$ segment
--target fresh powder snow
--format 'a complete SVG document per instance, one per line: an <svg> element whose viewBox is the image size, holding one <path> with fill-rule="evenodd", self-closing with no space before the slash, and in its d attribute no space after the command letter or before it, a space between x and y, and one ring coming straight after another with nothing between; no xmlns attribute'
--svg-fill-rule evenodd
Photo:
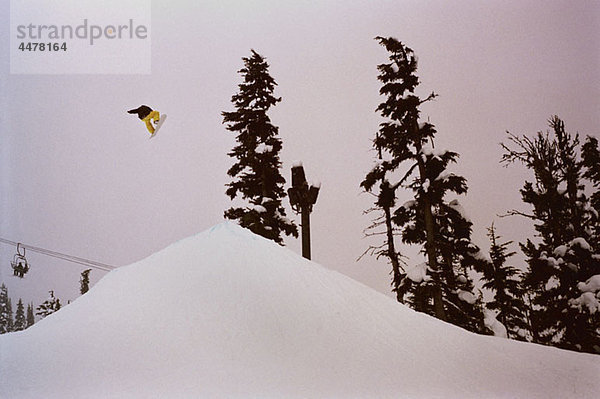
<svg viewBox="0 0 600 399"><path fill-rule="evenodd" d="M581 282L577 284L577 288L583 293L577 298L570 300L570 304L580 309L581 310L584 306L592 314L600 311L600 274L591 277L585 282Z"/></svg>
<svg viewBox="0 0 600 399"><path fill-rule="evenodd" d="M448 205L449 207L453 209L466 221L470 222L471 220L464 208L457 199L451 201Z"/></svg>
<svg viewBox="0 0 600 399"><path fill-rule="evenodd" d="M587 251L591 251L591 247L584 238L580 237L578 237L569 242L569 244L571 247L578 246Z"/></svg>
<svg viewBox="0 0 600 399"><path fill-rule="evenodd" d="M477 300L477 298L472 292L463 290L458 290L458 298L461 300L470 304L475 304Z"/></svg>
<svg viewBox="0 0 600 399"><path fill-rule="evenodd" d="M493 332L494 336L498 337L507 338L507 331L504 325L498 321L496 317L497 315L492 311L488 309L484 309L484 322L485 326Z"/></svg>
<svg viewBox="0 0 600 399"><path fill-rule="evenodd" d="M406 267L406 275L409 279L418 284L424 281L429 281L431 278L427 274L427 263L424 262L410 267Z"/></svg>
<svg viewBox="0 0 600 399"><path fill-rule="evenodd" d="M593 398L600 392L600 357L489 336L479 336L412 310L385 295L308 260L229 221L174 244L134 264L111 271L86 294L24 331L0 335L0 398L10 398L396 398ZM490 327L501 333L492 316L487 317Z"/></svg>

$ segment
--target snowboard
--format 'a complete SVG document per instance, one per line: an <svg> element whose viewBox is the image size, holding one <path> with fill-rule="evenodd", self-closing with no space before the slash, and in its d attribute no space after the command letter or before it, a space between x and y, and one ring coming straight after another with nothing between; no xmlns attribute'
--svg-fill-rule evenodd
<svg viewBox="0 0 600 399"><path fill-rule="evenodd" d="M162 115L161 115L158 123L156 124L154 132L150 135L150 139L154 137L158 132L164 123L168 115L164 114Z"/></svg>

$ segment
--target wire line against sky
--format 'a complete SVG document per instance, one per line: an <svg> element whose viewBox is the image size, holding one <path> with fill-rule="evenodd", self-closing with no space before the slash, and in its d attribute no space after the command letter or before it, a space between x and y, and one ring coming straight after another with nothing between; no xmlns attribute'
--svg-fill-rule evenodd
<svg viewBox="0 0 600 399"><path fill-rule="evenodd" d="M99 262L54 251L21 243L16 242L6 239L0 237L0 242L10 245L15 246L19 245L27 250L28 250L52 257L70 262L98 269L105 271L110 271L116 268L116 266L114 266Z"/></svg>

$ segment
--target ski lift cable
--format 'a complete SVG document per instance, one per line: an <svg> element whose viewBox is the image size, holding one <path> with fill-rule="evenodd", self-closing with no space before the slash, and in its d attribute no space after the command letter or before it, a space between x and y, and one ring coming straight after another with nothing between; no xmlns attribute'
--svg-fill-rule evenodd
<svg viewBox="0 0 600 399"><path fill-rule="evenodd" d="M33 246L15 242L10 240L5 239L0 237L0 242L14 246L20 245L22 248L48 256L56 258L86 266L98 269L105 271L111 271L117 267L106 264L90 260L83 258L65 254Z"/></svg>
<svg viewBox="0 0 600 399"><path fill-rule="evenodd" d="M109 265L94 261L89 260L82 258L53 251L41 248L28 245L25 245L21 243L21 247L48 256L83 265L88 266L106 271L110 271L116 267ZM0 238L0 242L12 245L18 245L18 243L8 240Z"/></svg>
<svg viewBox="0 0 600 399"><path fill-rule="evenodd" d="M84 265L88 265L100 268L104 270L110 270L115 268L112 266L103 264L99 262L89 260L82 258L64 254L53 251L35 247L24 245L22 243L22 246L35 252L41 253L48 256L54 257L76 263Z"/></svg>

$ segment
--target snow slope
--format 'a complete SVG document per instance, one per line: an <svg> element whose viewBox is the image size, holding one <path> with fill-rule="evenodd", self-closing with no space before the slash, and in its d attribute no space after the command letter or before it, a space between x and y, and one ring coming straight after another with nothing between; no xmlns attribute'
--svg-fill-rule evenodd
<svg viewBox="0 0 600 399"><path fill-rule="evenodd" d="M5 398L560 398L595 398L600 388L600 357L472 334L409 309L379 293L336 272L330 271L231 223L225 223L174 244L144 260L109 273L85 295L25 331L0 336L0 397Z"/></svg>

